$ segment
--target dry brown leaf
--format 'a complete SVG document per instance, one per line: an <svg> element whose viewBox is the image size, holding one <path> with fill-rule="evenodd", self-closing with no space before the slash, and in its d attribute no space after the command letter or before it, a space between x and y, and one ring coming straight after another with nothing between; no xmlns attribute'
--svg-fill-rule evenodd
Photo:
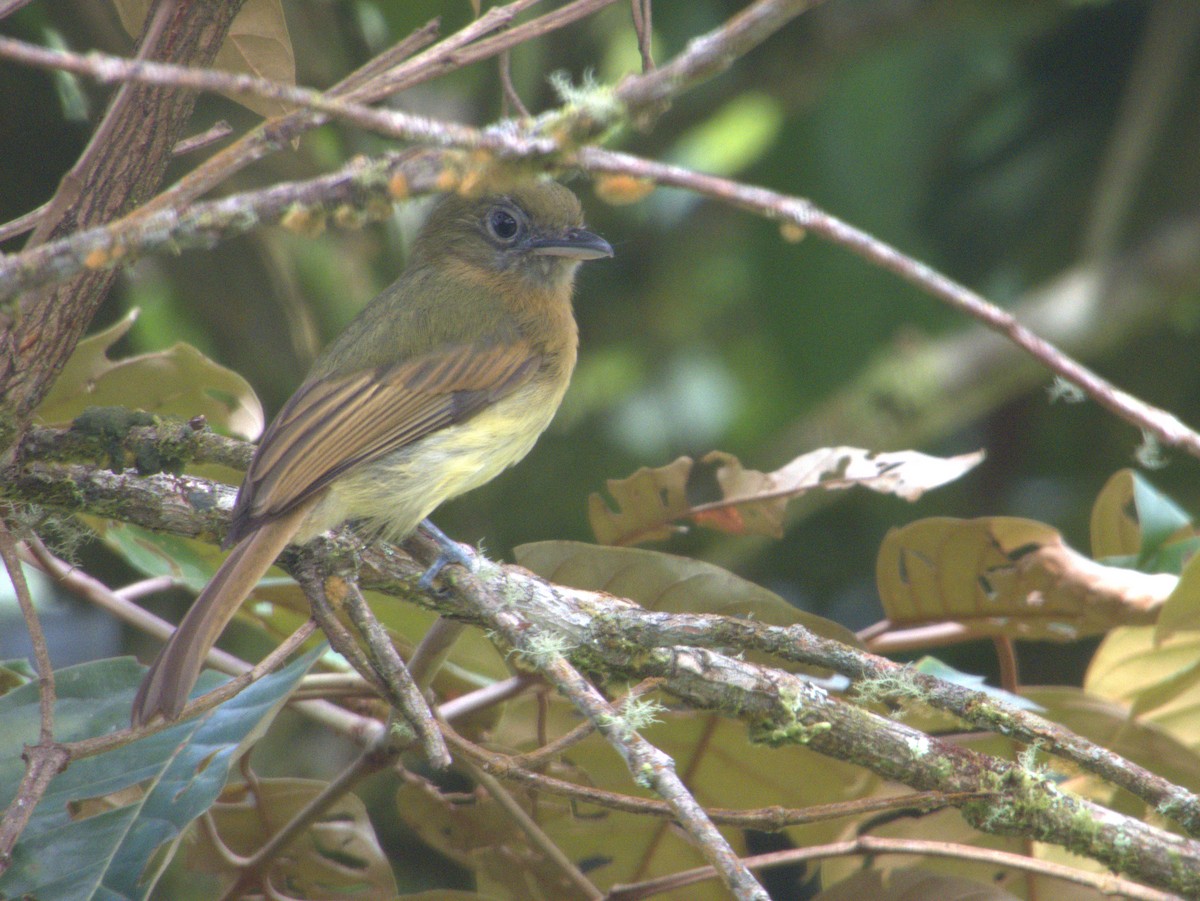
<svg viewBox="0 0 1200 901"><path fill-rule="evenodd" d="M247 0L231 24L229 32L213 63L214 68L237 74L248 74L289 86L295 85L295 66L294 53L280 0ZM140 34L151 0L113 0L124 29L136 39ZM228 95L234 101L264 116L271 117L285 112L290 108L279 101L243 95Z"/></svg>
<svg viewBox="0 0 1200 901"><path fill-rule="evenodd" d="M598 493L589 496L589 521L599 544L629 545L666 538L682 528L681 520L731 533L781 537L787 502L812 490L838 490L857 486L915 501L926 491L957 479L983 460L983 451L942 459L914 451L879 453L859 448L835 447L811 451L770 474L744 468L735 456L715 450L697 461L684 456L663 467L641 469L626 479L607 481L607 490L616 507L612 507Z"/></svg>
<svg viewBox="0 0 1200 901"><path fill-rule="evenodd" d="M1017 518L995 517L970 520L939 518L923 520L890 532L885 538L877 559L877 582L886 615L895 627L949 621L965 624L974 634L1065 641L1105 632L1118 625L1151 623L1179 580L1169 574L1147 574L1128 569L1101 565L1068 548L1057 531L1041 523Z"/></svg>

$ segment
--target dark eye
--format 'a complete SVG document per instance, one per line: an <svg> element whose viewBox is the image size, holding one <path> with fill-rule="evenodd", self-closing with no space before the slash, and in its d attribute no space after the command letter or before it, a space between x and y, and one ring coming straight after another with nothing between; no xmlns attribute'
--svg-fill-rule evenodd
<svg viewBox="0 0 1200 901"><path fill-rule="evenodd" d="M487 225L492 235L503 242L510 242L516 237L520 229L517 219L507 210L498 208L493 210L488 214Z"/></svg>

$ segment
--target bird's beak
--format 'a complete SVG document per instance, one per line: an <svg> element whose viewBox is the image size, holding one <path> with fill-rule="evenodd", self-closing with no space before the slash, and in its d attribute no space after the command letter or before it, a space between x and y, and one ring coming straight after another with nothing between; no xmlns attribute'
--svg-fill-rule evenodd
<svg viewBox="0 0 1200 901"><path fill-rule="evenodd" d="M612 257L614 252L610 244L598 235L582 228L572 228L559 235L533 238L528 245L531 252L536 254L563 257L584 261Z"/></svg>

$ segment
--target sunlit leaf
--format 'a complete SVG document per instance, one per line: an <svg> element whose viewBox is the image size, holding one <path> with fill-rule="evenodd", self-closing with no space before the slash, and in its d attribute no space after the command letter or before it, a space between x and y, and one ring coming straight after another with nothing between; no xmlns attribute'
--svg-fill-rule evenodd
<svg viewBox="0 0 1200 901"><path fill-rule="evenodd" d="M627 479L607 481L607 491L615 503L615 510L598 493L589 496L589 519L598 543L627 545L668 538L683 520L734 534L756 534L781 537L787 501L813 490L839 490L857 486L915 501L926 491L961 477L983 459L982 451L950 458L936 458L914 451L882 453L851 447L831 447L809 452L770 474L744 468L736 457L716 450L696 461L684 456L661 468L642 468Z"/></svg>
<svg viewBox="0 0 1200 901"><path fill-rule="evenodd" d="M1193 555L1184 566L1177 585L1165 601L1156 625L1155 642L1161 642L1179 631L1200 629L1200 555Z"/></svg>
<svg viewBox="0 0 1200 901"><path fill-rule="evenodd" d="M138 314L135 310L108 328L81 341L35 414L47 424L68 423L89 407L127 407L189 419L202 414L214 428L250 440L257 438L265 424L262 407L249 384L241 376L213 362L190 345L179 343L168 349L113 361L108 356L108 350L129 331Z"/></svg>
<svg viewBox="0 0 1200 901"><path fill-rule="evenodd" d="M1200 751L1200 633L1190 632L1175 635L1160 643L1155 641L1153 627L1116 629L1106 637L1093 656L1083 684L1089 692L1130 706L1133 717L1160 725L1191 749Z"/></svg>
<svg viewBox="0 0 1200 901"><path fill-rule="evenodd" d="M887 533L877 559L877 582L885 613L894 625L952 621L968 625L975 633L1063 641L1107 631L1117 625L1150 623L1178 580L1167 574L1149 574L1095 563L1066 546L1057 530L1041 523L1015 518L995 517L970 520L939 518L922 520Z"/></svg>

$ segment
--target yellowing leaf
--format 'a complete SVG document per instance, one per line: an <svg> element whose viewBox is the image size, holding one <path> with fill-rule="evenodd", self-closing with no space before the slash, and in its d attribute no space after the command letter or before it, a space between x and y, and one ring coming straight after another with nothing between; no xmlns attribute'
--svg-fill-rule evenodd
<svg viewBox="0 0 1200 901"><path fill-rule="evenodd" d="M1200 633L1187 633L1174 636L1160 643L1154 642L1153 627L1132 627L1113 630L1101 643L1089 665L1084 684L1089 692L1128 705L1136 719L1157 724L1193 750L1200 750Z"/></svg>
<svg viewBox="0 0 1200 901"><path fill-rule="evenodd" d="M1094 558L1126 556L1137 556L1141 547L1141 532L1133 499L1134 489L1134 472L1128 468L1114 474L1104 486L1094 502L1090 520L1091 550Z"/></svg>
<svg viewBox="0 0 1200 901"><path fill-rule="evenodd" d="M514 827L512 817L489 796L480 794L467 806L441 794L432 784L412 779L398 789L396 796L396 810L402 821L430 847L473 871L480 890L489 896L536 901L572 901L589 897L563 876L563 870L532 845L525 831ZM542 824L571 814L568 805L551 796L540 797L535 811L528 801L527 793L514 786L507 787Z"/></svg>
<svg viewBox="0 0 1200 901"><path fill-rule="evenodd" d="M1157 622L1155 634L1155 643L1163 641L1178 631L1189 630L1200 630L1200 555L1193 555L1185 566L1176 586L1165 602Z"/></svg>
<svg viewBox="0 0 1200 901"><path fill-rule="evenodd" d="M280 0L248 0L231 24L229 32L214 61L214 67L230 72L251 74L284 85L295 85L295 65L294 54ZM291 107L276 100L243 95L231 96L233 100L266 117L284 114Z"/></svg>
<svg viewBox="0 0 1200 901"><path fill-rule="evenodd" d="M1117 625L1150 623L1178 580L1169 574L1149 574L1095 563L1067 547L1057 531L1041 523L1016 518L996 517L971 520L940 518L922 520L888 533L877 558L877 584L886 614L894 625L952 621L964 624L978 634L1064 641L1107 631Z"/></svg>
<svg viewBox="0 0 1200 901"><path fill-rule="evenodd" d="M294 54L280 0L247 0L230 26L228 34L214 60L213 67L237 74L250 74L289 86L295 84L295 69ZM151 0L114 0L122 25L132 37L139 37ZM287 112L288 107L278 101L241 95L230 98L265 117Z"/></svg>
<svg viewBox="0 0 1200 901"><path fill-rule="evenodd" d="M914 451L880 453L849 447L815 449L769 474L744 468L736 457L716 450L696 461L684 456L661 468L642 468L625 480L608 480L606 489L617 506L612 509L598 493L589 496L589 521L599 543L625 545L664 539L682 527L676 523L687 518L696 524L736 534L781 536L787 501L813 490L838 490L857 486L915 501L926 491L959 478L983 460L983 451L950 458L937 458Z"/></svg>
<svg viewBox="0 0 1200 901"><path fill-rule="evenodd" d="M250 441L258 437L264 425L264 412L249 383L236 373L214 362L189 345L179 343L168 349L114 361L108 357L108 350L128 332L137 316L136 309L110 327L79 342L77 347L35 415L46 424L68 423L89 407L120 406L188 419L202 414L213 427Z"/></svg>

